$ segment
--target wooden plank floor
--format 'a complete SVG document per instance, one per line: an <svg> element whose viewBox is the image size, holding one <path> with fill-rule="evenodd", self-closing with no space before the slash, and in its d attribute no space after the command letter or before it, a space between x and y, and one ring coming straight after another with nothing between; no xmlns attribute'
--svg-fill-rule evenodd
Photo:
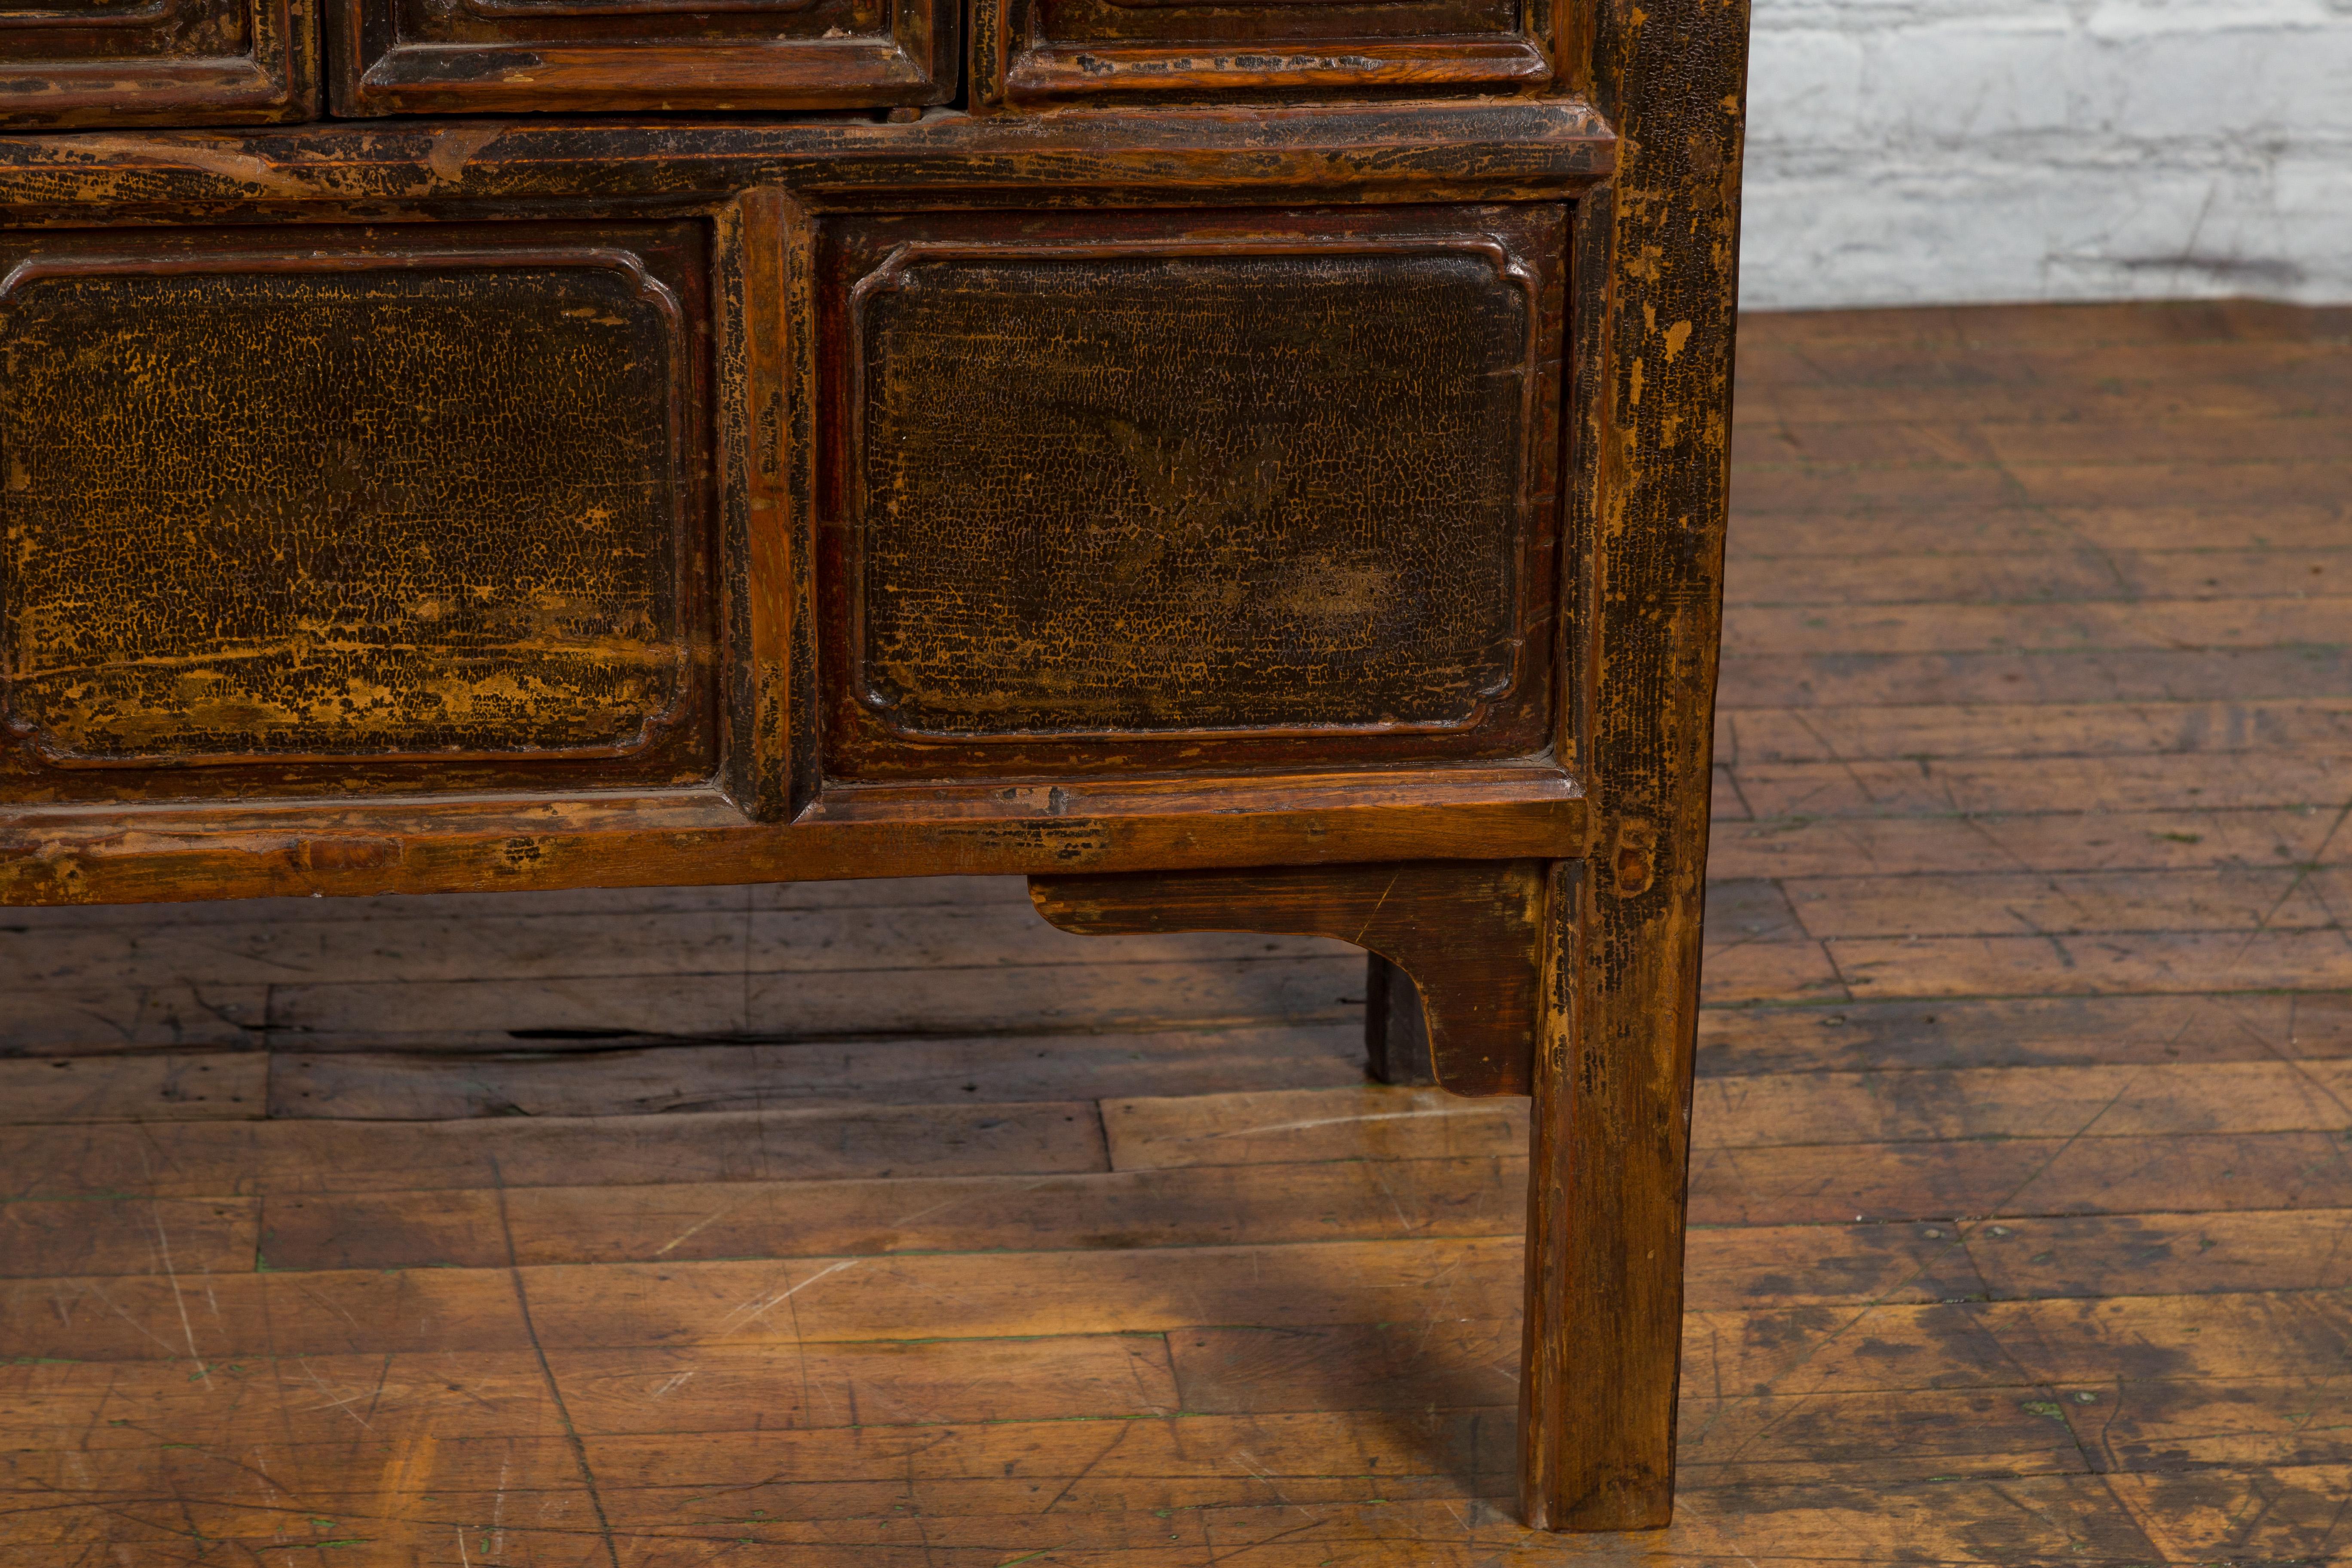
<svg viewBox="0 0 2352 1568"><path fill-rule="evenodd" d="M1508 1512L1524 1110L1362 1084L1360 959L1331 943L1255 937L1072 939L1034 922L1015 883L941 883L0 913L0 1568L136 1564L1187 1568L1538 1563L2312 1563L2352 1549L2352 312L2209 305L1909 311L1750 319L1745 339L1693 1207L1679 1522L1661 1538L1534 1539Z"/></svg>

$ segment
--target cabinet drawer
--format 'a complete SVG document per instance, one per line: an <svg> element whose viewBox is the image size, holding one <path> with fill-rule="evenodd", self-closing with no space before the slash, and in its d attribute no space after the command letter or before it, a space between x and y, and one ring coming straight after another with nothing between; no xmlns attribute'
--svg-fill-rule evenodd
<svg viewBox="0 0 2352 1568"><path fill-rule="evenodd" d="M715 752L702 398L703 237L697 225L439 226L8 237L0 242L0 344L7 372L0 404L0 620L5 681L0 798L21 802L584 787L708 777Z"/></svg>
<svg viewBox="0 0 2352 1568"><path fill-rule="evenodd" d="M1539 89L1552 79L1550 0L973 0L975 97L986 107L1014 107L1081 98L1193 100L1274 94L1299 96Z"/></svg>
<svg viewBox="0 0 2352 1568"><path fill-rule="evenodd" d="M330 0L340 50L331 88L336 113L352 115L434 112L737 110L935 104L953 97L959 44L957 0Z"/></svg>
<svg viewBox="0 0 2352 1568"><path fill-rule="evenodd" d="M831 424L820 554L830 773L840 778L948 777L1534 755L1551 736L1563 209L1534 206L1278 214L932 216L846 220L827 247Z"/></svg>
<svg viewBox="0 0 2352 1568"><path fill-rule="evenodd" d="M312 0L26 0L0 8L0 128L37 128L110 125L250 123L309 119L315 111L317 41Z"/></svg>

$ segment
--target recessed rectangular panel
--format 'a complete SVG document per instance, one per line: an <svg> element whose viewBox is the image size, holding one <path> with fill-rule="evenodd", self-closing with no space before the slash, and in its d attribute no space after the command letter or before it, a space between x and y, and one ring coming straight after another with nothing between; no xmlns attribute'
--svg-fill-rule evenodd
<svg viewBox="0 0 2352 1568"><path fill-rule="evenodd" d="M1022 248L908 247L866 282L859 311L866 513L859 543L862 687L890 728L936 736L1469 724L1510 681L1517 648L1517 561L1533 286L1495 245L1461 242L1225 243Z"/></svg>
<svg viewBox="0 0 2352 1568"><path fill-rule="evenodd" d="M1064 220L1067 239L887 237L846 298L845 501L856 517L840 564L841 673L866 761L1000 748L1026 765L1130 742L1193 758L1255 746L1326 757L1398 747L1500 755L1540 734L1549 648L1533 626L1548 610L1549 394L1558 352L1549 264L1532 244L1545 219L1497 210L1334 224L1201 225L1192 232L1086 233L1093 220Z"/></svg>
<svg viewBox="0 0 2352 1568"><path fill-rule="evenodd" d="M314 0L29 0L11 5L0 0L0 127L244 123L308 119L316 110L316 39Z"/></svg>
<svg viewBox="0 0 2352 1568"><path fill-rule="evenodd" d="M399 773L459 787L499 769L704 768L706 661L695 655L700 521L689 302L649 268L646 250L671 267L697 248L672 232L549 233L520 226L516 234L304 235L299 247L263 237L29 250L0 285L7 382L0 410L0 506L10 560L5 588L6 716L24 769L115 778L66 793L103 792L156 770L268 769L287 782ZM432 781L430 764L470 764Z"/></svg>
<svg viewBox="0 0 2352 1568"><path fill-rule="evenodd" d="M940 103L955 93L960 9L951 0L331 0L341 47L332 96L337 113L354 115L457 112L746 110Z"/></svg>
<svg viewBox="0 0 2352 1568"><path fill-rule="evenodd" d="M985 107L1018 107L1075 99L1202 100L1275 93L1292 96L1540 89L1552 79L1550 0L981 0L974 12L975 95Z"/></svg>

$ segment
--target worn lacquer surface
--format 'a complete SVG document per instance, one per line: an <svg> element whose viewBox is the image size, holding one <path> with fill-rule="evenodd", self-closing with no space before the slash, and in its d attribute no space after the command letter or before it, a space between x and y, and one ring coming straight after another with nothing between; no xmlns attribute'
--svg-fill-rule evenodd
<svg viewBox="0 0 2352 1568"><path fill-rule="evenodd" d="M205 132L161 132L112 140L26 135L0 138L0 205L9 225L80 227L100 222L354 216L445 221L456 211L548 216L589 200L618 212L652 201L706 209L754 186L773 185L839 210L1020 201L1066 207L1295 205L1303 200L1474 203L1558 201L1590 188L1615 165L1619 139L1586 100L1569 98L1192 107L1170 113L1077 107L1036 119L939 112L905 124L862 116L653 121L636 117L390 121L246 133L226 143Z"/></svg>
<svg viewBox="0 0 2352 1568"><path fill-rule="evenodd" d="M324 246L249 236L219 244L32 247L0 294L7 390L0 405L0 538L5 540L6 719L28 772L457 758L621 757L643 751L688 713L697 678L689 645L688 327L679 300L626 249L527 229L414 246L344 232Z"/></svg>
<svg viewBox="0 0 2352 1568"><path fill-rule="evenodd" d="M1140 246L1107 254L917 254L866 307L863 574L865 691L892 726L923 733L1465 724L1513 678L1517 638L1516 564L1530 314L1525 290L1475 248L1364 249L1340 245L1323 249L1243 246L1216 254ZM958 384L989 388L985 399L961 406L939 395Z"/></svg>
<svg viewBox="0 0 2352 1568"><path fill-rule="evenodd" d="M309 118L316 108L316 29L313 0L49 0L0 8L0 127L43 127L263 122Z"/></svg>
<svg viewBox="0 0 2352 1568"><path fill-rule="evenodd" d="M1549 745L1552 415L1559 209L1471 208L1364 218L1307 215L1144 224L1066 216L1012 225L867 225L843 241L844 425L830 613L840 723L833 752L845 773L870 774L953 765L993 772L1145 756L1197 766L1254 746L1342 760L1407 747L1457 755L1536 754Z"/></svg>
<svg viewBox="0 0 2352 1568"><path fill-rule="evenodd" d="M1573 717L1580 767L1596 799L1594 857L1555 875L1549 1016L1538 1058L1520 1430L1522 1505L1530 1522L1554 1529L1607 1530L1663 1527L1673 1510L1683 1239L1729 451L1729 411L1748 17L1744 0L1675 0L1657 5L1596 7L1595 95L1626 132L1631 153L1613 185L1580 213L1579 251L1607 269L1608 287L1583 300L1576 424L1585 603Z"/></svg>

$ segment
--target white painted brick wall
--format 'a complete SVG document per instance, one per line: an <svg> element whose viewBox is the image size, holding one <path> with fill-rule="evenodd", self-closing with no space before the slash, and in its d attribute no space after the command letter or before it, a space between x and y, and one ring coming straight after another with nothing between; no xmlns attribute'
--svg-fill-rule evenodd
<svg viewBox="0 0 2352 1568"><path fill-rule="evenodd" d="M1755 0L1744 215L1743 300L1755 308L2245 294L2316 301L2352 300L2352 0Z"/></svg>

